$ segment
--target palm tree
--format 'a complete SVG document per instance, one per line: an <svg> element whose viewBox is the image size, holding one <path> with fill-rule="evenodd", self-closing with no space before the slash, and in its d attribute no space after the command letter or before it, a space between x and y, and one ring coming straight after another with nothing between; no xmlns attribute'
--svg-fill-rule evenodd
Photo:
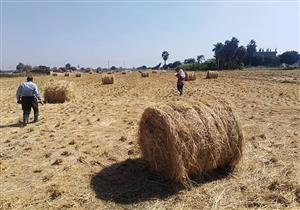
<svg viewBox="0 0 300 210"><path fill-rule="evenodd" d="M205 59L204 55L200 55L198 56L197 57L197 61L198 63L202 63L203 59L204 61Z"/></svg>
<svg viewBox="0 0 300 210"><path fill-rule="evenodd" d="M215 44L213 50L211 50L215 52L215 57L217 61L218 67L219 70L220 66L220 60L222 60L223 54L224 44L223 44L219 42L220 43Z"/></svg>
<svg viewBox="0 0 300 210"><path fill-rule="evenodd" d="M166 62L169 56L169 53L167 51L163 51L161 57L162 55L162 57L164 61L164 65L166 66Z"/></svg>

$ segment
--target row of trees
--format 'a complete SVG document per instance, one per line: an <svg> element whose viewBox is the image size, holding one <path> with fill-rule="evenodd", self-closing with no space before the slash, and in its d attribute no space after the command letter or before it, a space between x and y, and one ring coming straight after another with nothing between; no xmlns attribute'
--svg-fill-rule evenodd
<svg viewBox="0 0 300 210"><path fill-rule="evenodd" d="M31 65L25 64L24 64L20 62L16 67L16 71L17 73L24 72L43 73L49 73L50 71L59 72L78 71L90 72L91 71L98 71L117 70L121 70L125 69L121 67L112 66L108 69L109 68L104 68L98 67L95 69L88 67L87 68L78 66L77 67L73 66L69 63L68 63L63 67L54 67L52 68L42 65L32 67Z"/></svg>
<svg viewBox="0 0 300 210"><path fill-rule="evenodd" d="M245 66L249 67L254 66L261 66L274 67L279 66L284 63L284 64L291 65L295 63L300 60L300 55L295 51L287 51L280 55L276 57L276 53L271 55L268 53L262 53L257 51L257 45L255 40L251 40L247 46L240 46L238 38L232 37L232 40L227 40L223 43L219 42L215 44L212 50L214 53L214 58L203 62L205 59L203 55L199 55L196 59L194 58L189 58L185 59L183 63L176 61L173 63L165 64L169 57L169 53L167 51L163 51L161 56L164 61L163 69L176 68L184 68L188 70L225 69L240 69Z"/></svg>

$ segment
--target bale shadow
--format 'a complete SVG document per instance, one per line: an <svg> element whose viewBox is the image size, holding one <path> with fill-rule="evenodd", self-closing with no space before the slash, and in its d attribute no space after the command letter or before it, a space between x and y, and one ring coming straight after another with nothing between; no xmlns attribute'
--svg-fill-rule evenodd
<svg viewBox="0 0 300 210"><path fill-rule="evenodd" d="M122 162L117 163L105 168L93 176L90 183L91 187L95 192L98 199L100 199L122 204L129 204L141 202L153 199L165 199L186 188L181 184L168 181L155 172L151 170L149 165L145 160L138 158L140 159L128 159ZM208 175L192 177L191 183L193 187L209 182L227 177L231 171L224 167L217 169Z"/></svg>
<svg viewBox="0 0 300 210"><path fill-rule="evenodd" d="M113 164L109 167L105 168L97 174L92 177L91 182L91 187L95 192L97 198L123 204L128 204L140 202L148 200L153 198L157 198L161 199L166 198L176 193L183 188L180 184L172 183L165 180L156 173L150 170L149 165L142 159L128 159L122 162Z"/></svg>

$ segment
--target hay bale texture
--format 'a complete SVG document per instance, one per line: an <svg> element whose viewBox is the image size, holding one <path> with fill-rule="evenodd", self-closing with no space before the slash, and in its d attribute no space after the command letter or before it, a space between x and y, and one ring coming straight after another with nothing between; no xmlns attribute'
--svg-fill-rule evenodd
<svg viewBox="0 0 300 210"><path fill-rule="evenodd" d="M207 175L217 168L224 167L233 169L239 161L242 154L243 142L243 138L242 129L229 103L225 101L218 100L210 100L212 101L185 103L187 102L174 102L153 106L146 109L143 114L139 126L139 135L138 140L143 156L150 164L153 169L158 171L166 178L184 184L189 185L191 176Z"/></svg>
<svg viewBox="0 0 300 210"><path fill-rule="evenodd" d="M191 71L185 71L185 81L191 81L196 80L196 76L195 72Z"/></svg>
<svg viewBox="0 0 300 210"><path fill-rule="evenodd" d="M216 71L208 71L206 77L206 79L214 79L218 78L218 72Z"/></svg>
<svg viewBox="0 0 300 210"><path fill-rule="evenodd" d="M61 80L62 81L52 81L47 84L44 90L44 97L46 102L51 103L63 103L67 101L71 101L75 98L74 83Z"/></svg>
<svg viewBox="0 0 300 210"><path fill-rule="evenodd" d="M102 84L113 84L115 79L114 75L110 74L112 75L103 75L102 78Z"/></svg>
<svg viewBox="0 0 300 210"><path fill-rule="evenodd" d="M141 72L141 76L144 77L149 77L149 73L147 72Z"/></svg>

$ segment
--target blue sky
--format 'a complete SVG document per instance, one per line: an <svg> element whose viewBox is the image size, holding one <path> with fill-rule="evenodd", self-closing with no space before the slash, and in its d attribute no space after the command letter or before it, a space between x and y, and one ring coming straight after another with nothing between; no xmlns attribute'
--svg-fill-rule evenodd
<svg viewBox="0 0 300 210"><path fill-rule="evenodd" d="M143 65L152 66L162 62L161 55L163 50L169 51L170 55L169 61L181 60L203 54L208 58L213 56L212 48L215 43L222 42L234 36L240 40L240 44L245 45L252 39L256 40L258 48L277 48L280 53L289 50L299 50L299 1L262 1L214 1L210 2L180 1L175 2L159 1L128 1L124 2L76 1L12 1L1 0L1 21L2 25L1 34L1 65L3 69L14 69L18 62L34 65L63 66L68 62L75 66L96 67L107 67L109 59L110 65L130 67Z"/></svg>

